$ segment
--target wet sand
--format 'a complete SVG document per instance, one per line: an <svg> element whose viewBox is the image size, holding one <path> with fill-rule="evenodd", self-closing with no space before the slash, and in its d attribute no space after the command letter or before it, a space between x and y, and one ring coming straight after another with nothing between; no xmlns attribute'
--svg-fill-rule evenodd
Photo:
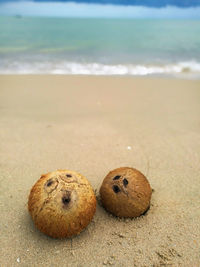
<svg viewBox="0 0 200 267"><path fill-rule="evenodd" d="M200 81L171 80L154 78L111 77L23 75L16 76L2 75L0 79L0 174L1 239L0 266L159 266L199 266L200 262L200 158ZM72 169L85 175L98 193L102 180L110 170L123 166L135 167L145 174L154 190L150 209L147 214L136 219L120 219L110 215L98 204L94 219L81 235L71 239L55 240L44 235L35 228L27 210L27 200L30 189L41 174L58 169Z"/></svg>

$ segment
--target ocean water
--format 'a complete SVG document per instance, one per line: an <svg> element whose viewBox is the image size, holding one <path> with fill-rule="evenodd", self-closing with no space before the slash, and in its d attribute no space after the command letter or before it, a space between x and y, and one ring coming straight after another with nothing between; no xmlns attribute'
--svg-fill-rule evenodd
<svg viewBox="0 0 200 267"><path fill-rule="evenodd" d="M172 20L156 19L152 20L148 19L103 19L91 18L87 19L69 18L53 18L10 16L0 16L0 74L81 74L104 75L150 75L169 76L193 79L200 79L200 20Z"/></svg>

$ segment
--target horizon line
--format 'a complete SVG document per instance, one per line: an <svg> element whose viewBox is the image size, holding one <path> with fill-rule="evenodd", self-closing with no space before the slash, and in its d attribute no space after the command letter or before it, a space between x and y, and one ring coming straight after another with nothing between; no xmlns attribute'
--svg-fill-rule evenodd
<svg viewBox="0 0 200 267"><path fill-rule="evenodd" d="M127 0L125 3L120 1L121 0L117 0L117 2L113 0L104 0L104 2L103 3L97 0L86 1L84 0L77 0L72 1L64 0L0 0L0 6L1 4L10 3L31 2L38 3L72 3L79 4L96 5L100 5L107 6L105 5L122 6L127 6L134 7L141 6L151 8L164 8L169 6L174 7L181 8L185 9L190 8L200 7L200 0L199 1L199 3L194 3L190 4L188 3L184 5L182 4L172 3L171 4L169 0L169 3L157 4L151 3L153 4L145 4L145 0L143 0L141 4L136 1L138 0L134 1L137 3L129 3L130 0Z"/></svg>
<svg viewBox="0 0 200 267"><path fill-rule="evenodd" d="M90 18L133 18L137 19L141 18L158 19L200 19L200 7L191 7L185 8L173 6L159 7L159 8L143 6L129 6L106 4L99 4L68 2L39 2L28 0L30 1L4 2L5 3L0 2L1 9L0 10L0 15L7 15L14 16L18 15L25 16L50 17Z"/></svg>

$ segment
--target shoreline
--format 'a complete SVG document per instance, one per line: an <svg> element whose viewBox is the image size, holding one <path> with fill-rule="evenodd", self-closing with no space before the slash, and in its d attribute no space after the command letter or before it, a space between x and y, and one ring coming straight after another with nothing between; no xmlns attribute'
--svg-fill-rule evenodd
<svg viewBox="0 0 200 267"><path fill-rule="evenodd" d="M73 78L93 78L102 79L106 78L121 79L130 79L143 80L168 81L185 81L192 82L194 81L199 82L200 78L195 78L181 77L170 75L156 75L158 74L152 75L133 75L129 74L125 75L126 74L121 75L117 74L111 74L107 75L101 74L95 75L97 74L74 74L54 73L26 73L28 74L20 73L11 73L0 73L0 77L2 78L7 77L13 77L11 78L18 77L36 77L34 78L41 77L59 77L68 79Z"/></svg>
<svg viewBox="0 0 200 267"><path fill-rule="evenodd" d="M53 64L47 61L42 63L34 62L34 67L30 64L25 63L25 69L21 68L24 63L22 62L17 65L12 66L12 64L6 69L0 69L0 75L54 75L77 76L111 77L118 77L148 78L175 79L196 80L200 80L200 63L195 61L181 62L161 64L149 64L139 63L134 65L130 64L117 63L115 64L104 64L92 62L85 63L69 62L61 61Z"/></svg>

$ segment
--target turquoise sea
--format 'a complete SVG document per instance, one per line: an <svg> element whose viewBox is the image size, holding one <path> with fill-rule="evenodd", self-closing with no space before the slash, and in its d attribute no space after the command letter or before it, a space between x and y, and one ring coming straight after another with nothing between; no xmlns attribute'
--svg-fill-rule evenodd
<svg viewBox="0 0 200 267"><path fill-rule="evenodd" d="M3 74L33 74L37 73L41 74L45 73L52 74L82 74L105 75L155 75L191 78L200 78L200 20L172 20L156 19L152 20L148 19L103 19L91 18L87 19L69 18L62 18L7 16L0 16L0 73Z"/></svg>

